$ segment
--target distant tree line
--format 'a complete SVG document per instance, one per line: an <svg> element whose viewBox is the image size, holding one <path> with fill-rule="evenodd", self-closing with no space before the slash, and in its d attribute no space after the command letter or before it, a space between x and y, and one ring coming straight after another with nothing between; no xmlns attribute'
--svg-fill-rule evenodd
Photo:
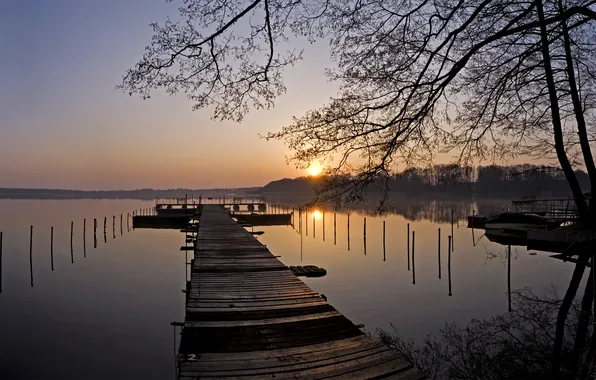
<svg viewBox="0 0 596 380"><path fill-rule="evenodd" d="M208 197L215 197L222 194L229 195L233 193L238 194L248 194L254 192L258 188L198 189L147 189L125 190L84 190L50 189L17 188L0 188L0 199L138 199L143 200L185 198L185 196L198 198L199 196Z"/></svg>
<svg viewBox="0 0 596 380"><path fill-rule="evenodd" d="M475 167L452 164L436 165L424 168L412 167L387 177L380 177L365 189L365 194L371 197L375 192L384 191L386 183L391 196L397 194L413 195L456 196L506 196L510 197L523 196L555 196L566 197L570 195L569 186L561 169L550 166L526 164L514 165L492 165ZM285 179L271 182L262 188L259 192L264 193L303 193L314 194L316 188L323 185L325 178L321 177L302 177L294 179ZM589 189L589 177L584 171L578 170L576 175L583 189Z"/></svg>

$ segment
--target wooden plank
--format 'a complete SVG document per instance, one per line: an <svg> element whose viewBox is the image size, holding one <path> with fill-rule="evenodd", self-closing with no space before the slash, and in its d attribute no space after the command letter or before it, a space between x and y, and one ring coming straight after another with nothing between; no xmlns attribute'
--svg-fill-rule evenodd
<svg viewBox="0 0 596 380"><path fill-rule="evenodd" d="M260 320L230 321L189 321L185 322L185 327L199 327L204 328L208 327L212 328L249 326L263 326L275 324L290 323L294 322L311 320L341 316L341 313L334 311L316 314L311 314L300 316L284 318L275 318Z"/></svg>
<svg viewBox="0 0 596 380"><path fill-rule="evenodd" d="M299 347L275 350L256 351L236 353L208 353L196 354L200 358L202 362L210 362L208 361L219 362L240 361L249 362L253 360L261 361L270 359L275 360L287 360L287 358L302 355L314 355L336 350L364 346L381 345L381 343L367 335L361 335L356 337L316 344L305 347ZM180 356L179 360L185 360L185 356Z"/></svg>

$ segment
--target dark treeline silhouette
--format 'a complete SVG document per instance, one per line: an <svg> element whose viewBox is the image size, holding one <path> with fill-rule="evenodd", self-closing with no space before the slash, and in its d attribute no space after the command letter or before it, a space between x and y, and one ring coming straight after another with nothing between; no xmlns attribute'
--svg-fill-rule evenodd
<svg viewBox="0 0 596 380"><path fill-rule="evenodd" d="M162 199L171 198L185 198L185 196L198 198L201 194L204 197L215 197L222 194L231 195L235 194L244 195L255 191L258 188L229 188L207 189L185 189L181 188L164 190L154 189L120 190L88 190L46 189L18 188L0 188L0 199L131 199L150 200L158 198Z"/></svg>
<svg viewBox="0 0 596 380"><path fill-rule="evenodd" d="M412 196L444 196L467 197L472 195L484 197L513 197L527 195L548 197L549 196L566 197L570 195L569 186L562 171L555 167L524 164L507 166L495 165L473 167L450 164L448 165L437 165L426 168L409 168L388 178L379 178L376 183L369 185L365 192L369 195L384 188L383 184L387 183L390 195L397 194ZM271 182L257 192L264 194L285 193L302 193L310 196L314 195L316 187L324 181L322 177L300 177L295 179L284 179ZM589 181L587 174L582 171L575 172L583 189L589 188Z"/></svg>

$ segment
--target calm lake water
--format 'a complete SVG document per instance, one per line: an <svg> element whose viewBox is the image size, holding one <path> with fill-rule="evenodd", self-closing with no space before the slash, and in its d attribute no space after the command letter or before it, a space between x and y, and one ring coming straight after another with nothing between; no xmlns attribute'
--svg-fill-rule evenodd
<svg viewBox="0 0 596 380"><path fill-rule="evenodd" d="M126 215L134 210L153 206L151 201L123 200L0 200L0 231L4 232L2 293L0 297L0 379L121 379L128 378L165 379L174 377L174 331L169 322L184 320L185 253L178 250L184 243L184 235L176 230L126 230ZM401 335L420 341L427 333L435 333L447 322L465 324L473 318L486 318L508 311L506 247L489 241L476 230L474 247L471 230L462 221L454 226L454 251L451 256L452 295L449 297L447 239L451 232L450 206L435 202L426 202L396 214L374 216L350 210L349 250L348 245L348 214L336 212L336 232L334 237L334 213L326 210L323 235L323 210L316 212L313 228L313 212L308 212L308 236L306 232L307 215L302 215L302 235L296 214L295 226L254 227L265 232L259 239L287 265L317 265L329 271L325 277L303 280L314 290L327 296L330 303L355 323L365 325L365 330L374 334L375 329L396 327ZM538 293L553 285L563 294L574 268L541 252L531 256L523 247L512 247L511 289L531 287ZM407 222L416 235L414 264L408 271ZM34 225L33 236L34 287L30 286L29 257L29 226ZM54 272L50 262L50 228L54 226ZM441 280L439 277L437 228L441 228ZM478 206L464 202L457 213L464 215ZM93 217L98 221L97 248L93 239ZM70 244L71 220L74 225L72 264ZM107 219L106 243L103 234L103 217ZM87 226L85 246L83 242L83 218ZM364 217L368 228L364 247ZM123 214L123 229L120 233L120 214ZM116 216L115 232L112 228L112 216ZM383 221L386 233L383 245Z"/></svg>

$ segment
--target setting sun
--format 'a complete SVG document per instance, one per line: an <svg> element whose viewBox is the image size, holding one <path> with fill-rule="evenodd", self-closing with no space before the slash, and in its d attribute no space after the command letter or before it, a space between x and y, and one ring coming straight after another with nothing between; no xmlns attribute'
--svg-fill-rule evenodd
<svg viewBox="0 0 596 380"><path fill-rule="evenodd" d="M317 167L311 167L308 169L309 175L314 176L316 176L320 174L321 173L321 169Z"/></svg>
<svg viewBox="0 0 596 380"><path fill-rule="evenodd" d="M314 210L313 215L314 219L318 219L320 218L322 214L321 213L319 210Z"/></svg>

